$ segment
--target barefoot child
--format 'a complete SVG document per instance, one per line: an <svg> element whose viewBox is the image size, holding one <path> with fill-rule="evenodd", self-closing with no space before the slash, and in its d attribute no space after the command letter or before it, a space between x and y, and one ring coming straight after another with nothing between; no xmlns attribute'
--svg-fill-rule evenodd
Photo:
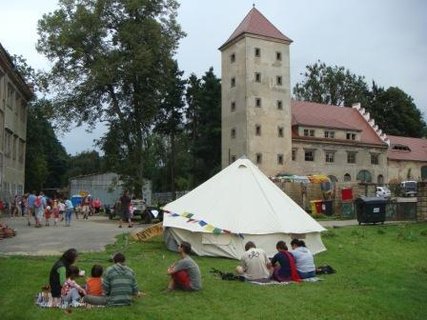
<svg viewBox="0 0 427 320"><path fill-rule="evenodd" d="M61 297L63 302L74 307L80 306L80 297L86 295L86 290L81 287L75 280L79 276L80 272L79 268L71 264L68 271L67 279L62 287L61 293Z"/></svg>

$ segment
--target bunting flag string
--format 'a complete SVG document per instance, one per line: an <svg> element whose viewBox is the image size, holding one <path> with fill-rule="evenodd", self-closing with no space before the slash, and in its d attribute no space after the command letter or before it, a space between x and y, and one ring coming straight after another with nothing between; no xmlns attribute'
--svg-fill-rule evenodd
<svg viewBox="0 0 427 320"><path fill-rule="evenodd" d="M201 220L194 218L195 214L188 212L184 212L180 214L166 210L162 211L172 217L180 217L185 218L187 219L187 223L190 223L197 224L204 229L204 231L218 235L223 234L235 234L242 238L243 239L244 238L243 234L239 233L235 233L229 230L224 229L214 226L203 220Z"/></svg>

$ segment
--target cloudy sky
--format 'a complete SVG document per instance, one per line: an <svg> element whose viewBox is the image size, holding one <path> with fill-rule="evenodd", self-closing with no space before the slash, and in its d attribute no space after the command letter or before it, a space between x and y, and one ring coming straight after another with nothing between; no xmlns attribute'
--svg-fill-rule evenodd
<svg viewBox="0 0 427 320"><path fill-rule="evenodd" d="M291 81L293 86L302 79L300 75L308 64L312 64L319 59L329 65L343 66L358 75L364 76L368 84L373 80L382 87L398 86L413 98L415 103L427 120L427 1L420 0L271 0L181 0L178 19L187 36L181 42L177 55L180 68L188 75L194 73L200 76L212 66L216 75L220 78L220 53L218 49L228 38L252 7L253 3L279 30L294 41L291 47ZM42 14L50 12L57 8L57 0L0 0L0 42L10 53L24 56L30 65L37 69L48 69L48 61L36 53L35 46L37 39L36 25ZM86 134L83 129L76 129L59 137L68 153L72 154L93 148L93 137L99 137L103 130L99 128L92 134Z"/></svg>

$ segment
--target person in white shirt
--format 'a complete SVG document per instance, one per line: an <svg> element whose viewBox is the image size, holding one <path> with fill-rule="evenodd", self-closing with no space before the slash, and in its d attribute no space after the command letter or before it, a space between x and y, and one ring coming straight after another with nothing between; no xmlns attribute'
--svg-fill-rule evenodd
<svg viewBox="0 0 427 320"><path fill-rule="evenodd" d="M240 275L251 281L256 280L268 279L270 276L270 272L271 264L264 250L257 248L254 242L250 241L246 243L245 248L246 252L242 256L240 261L240 265L236 267L236 272Z"/></svg>
<svg viewBox="0 0 427 320"><path fill-rule="evenodd" d="M292 251L291 252L295 258L295 262L298 273L301 279L311 278L316 276L316 270L314 262L314 258L312 254L309 249L305 247L304 241L296 239L291 240Z"/></svg>

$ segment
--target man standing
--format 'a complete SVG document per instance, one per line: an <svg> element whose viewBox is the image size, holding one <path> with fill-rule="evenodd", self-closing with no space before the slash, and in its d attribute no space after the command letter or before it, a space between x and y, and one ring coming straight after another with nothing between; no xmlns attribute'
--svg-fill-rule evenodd
<svg viewBox="0 0 427 320"><path fill-rule="evenodd" d="M254 242L250 241L245 244L245 250L246 252L242 255L240 265L236 267L236 272L244 277L248 280L256 280L269 279L270 275L269 269L271 268L271 264L264 250L256 248Z"/></svg>
<svg viewBox="0 0 427 320"><path fill-rule="evenodd" d="M134 271L125 265L125 256L121 253L116 253L113 258L114 265L107 268L103 278L103 288L105 296L96 296L88 295L84 297L83 302L94 305L121 306L131 305L133 298L141 296L141 293L138 289Z"/></svg>
<svg viewBox="0 0 427 320"><path fill-rule="evenodd" d="M189 255L191 252L191 244L187 242L182 242L178 249L181 259L174 264L168 268L167 272L171 277L167 290L170 291L177 289L180 289L186 291L197 291L202 289L201 275L199 267L195 262Z"/></svg>
<svg viewBox="0 0 427 320"><path fill-rule="evenodd" d="M130 213L130 209L131 199L128 194L128 192L126 189L123 194L120 198L121 210L121 218L119 222L119 228L122 228L122 224L124 221L128 221L128 227L131 228L132 226L132 222Z"/></svg>

